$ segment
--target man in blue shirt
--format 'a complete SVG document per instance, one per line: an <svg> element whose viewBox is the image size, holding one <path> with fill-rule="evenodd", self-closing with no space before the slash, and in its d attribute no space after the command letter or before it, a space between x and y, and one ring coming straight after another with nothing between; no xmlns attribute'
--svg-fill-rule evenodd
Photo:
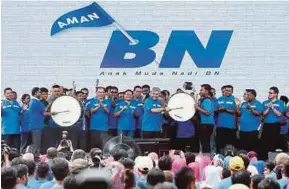
<svg viewBox="0 0 289 189"><path fill-rule="evenodd" d="M138 118L138 109L136 101L132 101L132 97L133 93L131 90L126 90L124 93L124 101L119 102L116 107L114 113L115 117L118 117L118 135L122 134L126 136L130 136L132 138L134 137L134 133L136 125L136 118Z"/></svg>
<svg viewBox="0 0 289 189"><path fill-rule="evenodd" d="M280 184L280 189L286 188L285 187L285 185L289 183L289 162L288 160L283 164L282 173L282 178L278 180L279 186Z"/></svg>
<svg viewBox="0 0 289 189"><path fill-rule="evenodd" d="M110 97L109 99L111 103L111 110L109 114L108 127L109 127L108 132L108 134L112 137L117 136L118 118L114 116L114 112L116 107L122 100L118 99L118 88L114 86L113 85L110 89Z"/></svg>
<svg viewBox="0 0 289 189"><path fill-rule="evenodd" d="M40 89L38 87L34 87L32 90L32 97L31 101L29 105L29 129L31 130L32 134L32 144L34 145L35 149L35 153L39 155L40 153L42 141L42 132L44 128L44 120L45 116L49 116L51 114L50 113L45 111L45 107L43 103L40 101L41 93Z"/></svg>
<svg viewBox="0 0 289 189"><path fill-rule="evenodd" d="M14 167L17 173L17 182L16 189L29 189L27 188L28 178L28 167L26 165L22 164L17 164L19 165L13 166L13 169Z"/></svg>
<svg viewBox="0 0 289 189"><path fill-rule="evenodd" d="M169 111L168 107L165 108L161 106L161 103L159 99L158 100L160 93L160 89L156 87L154 87L151 92L151 96L146 99L144 103L144 113L142 123L142 137L145 138L156 138L160 136L161 126L163 119L163 117L162 112Z"/></svg>
<svg viewBox="0 0 289 189"><path fill-rule="evenodd" d="M236 121L235 114L236 110L235 97L231 94L233 94L233 86L229 85L225 86L224 96L222 96L218 99L217 106L215 111L217 115L217 134L216 138L217 142L217 152L220 153L220 150L224 148L227 145L235 145L236 135Z"/></svg>
<svg viewBox="0 0 289 189"><path fill-rule="evenodd" d="M12 90L11 88L7 88L4 90L5 100L2 101L1 106L1 114L2 118L1 123L1 128L2 140L5 140L6 144L8 144L11 148L15 148L20 149L20 123L21 113L22 113L27 110L26 109L22 110L22 108L17 101L12 99L13 95Z"/></svg>
<svg viewBox="0 0 289 189"><path fill-rule="evenodd" d="M26 110L21 116L21 129L20 127L21 133L21 141L20 152L25 153L25 150L29 144L31 139L30 138L31 133L29 127L29 111L30 95L28 94L23 94L21 99L22 101L22 109L26 109Z"/></svg>
<svg viewBox="0 0 289 189"><path fill-rule="evenodd" d="M277 148L278 140L277 140L280 136L280 118L283 114L285 109L284 104L281 100L278 100L278 97L279 91L277 87L271 87L269 90L268 100L267 100L263 102L264 110L263 114L264 118L264 121L262 135L261 140L262 138L262 145L263 149L262 151L263 155L267 155L269 151L273 152Z"/></svg>
<svg viewBox="0 0 289 189"><path fill-rule="evenodd" d="M87 113L90 117L89 139L90 149L95 147L102 148L108 138L107 132L108 130L108 117L109 113L111 110L111 105L110 100L106 99L105 98L105 88L101 87L97 87L96 92L96 97L91 99L90 100L88 104L86 109Z"/></svg>
<svg viewBox="0 0 289 189"><path fill-rule="evenodd" d="M212 94L211 93L211 86L208 84L202 84L201 87L200 91L201 99L200 104L196 103L195 105L196 110L199 112L201 120L200 123L200 140L202 148L202 152L205 153L209 153L210 151L210 141L211 137L214 127L214 106L213 102L211 98Z"/></svg>
<svg viewBox="0 0 289 189"><path fill-rule="evenodd" d="M285 108L285 110L283 114L280 118L280 127L281 125L280 134L278 147L280 150L281 148L283 152L287 152L288 150L288 139L289 121L289 115L287 118L286 113L288 113L289 111L289 106L285 106L288 104L288 97L284 96L281 96L280 99L284 104Z"/></svg>
<svg viewBox="0 0 289 189"><path fill-rule="evenodd" d="M137 106L139 110L139 116L136 120L136 127L135 134L135 138L140 138L141 136L140 132L141 130L142 120L144 112L143 106L142 95L142 87L140 86L135 86L134 88L133 99L137 104Z"/></svg>
<svg viewBox="0 0 289 189"><path fill-rule="evenodd" d="M239 135L240 139L239 144L240 142L240 149L243 149L249 151L256 151L257 149L258 135L258 130L261 123L261 118L263 110L263 106L261 102L257 100L256 99L257 94L255 90L253 89L249 89L247 90L248 98L247 96L247 101L242 103L240 107L240 105L238 101L237 108L237 113L240 117Z"/></svg>
<svg viewBox="0 0 289 189"><path fill-rule="evenodd" d="M47 177L49 173L50 167L49 169L49 165L45 162L41 162L37 165L36 174L36 178L32 179L29 180L27 185L29 189L39 189L41 186L42 185L48 182Z"/></svg>

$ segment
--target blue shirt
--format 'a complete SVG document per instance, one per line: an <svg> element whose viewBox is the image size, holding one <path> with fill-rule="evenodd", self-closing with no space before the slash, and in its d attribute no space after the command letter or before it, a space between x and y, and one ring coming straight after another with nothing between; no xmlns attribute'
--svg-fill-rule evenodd
<svg viewBox="0 0 289 189"><path fill-rule="evenodd" d="M103 108L98 108L96 112L95 113L91 115L90 120L90 130L104 131L108 131L108 114L105 113ZM91 109L96 108L94 107L98 106L100 101L96 98L94 98L90 100L87 106L87 111L91 111ZM102 102L103 104L108 110L109 112L111 109L111 105L110 100L106 99L105 98Z"/></svg>
<svg viewBox="0 0 289 189"><path fill-rule="evenodd" d="M217 127L224 128L228 128L233 129L235 128L236 120L235 114L231 114L227 112L219 112L217 118ZM230 97L225 96L221 96L218 100L217 110L218 109L221 107L223 107L228 110L236 110L235 97L233 96L228 96Z"/></svg>
<svg viewBox="0 0 289 189"><path fill-rule="evenodd" d="M277 182L279 183L280 187L280 189L283 189L285 185L289 182L289 178L281 178L283 179L279 179Z"/></svg>
<svg viewBox="0 0 289 189"><path fill-rule="evenodd" d="M274 123L279 122L279 117L275 114L271 108L270 108L268 113L264 118L264 123ZM284 112L285 108L284 103L280 100L275 100L275 101L271 103L273 104L275 109L278 110L282 115ZM267 100L263 102L264 110L267 110L269 108L270 100Z"/></svg>
<svg viewBox="0 0 289 189"><path fill-rule="evenodd" d="M231 185L232 187L232 181L231 177L230 177L223 179L217 188L218 189L226 189L230 188Z"/></svg>
<svg viewBox="0 0 289 189"><path fill-rule="evenodd" d="M52 117L50 115L49 120L49 124L50 128L58 128L59 126L59 125L55 123ZM57 99L53 96L50 96L50 101L53 102Z"/></svg>
<svg viewBox="0 0 289 189"><path fill-rule="evenodd" d="M207 115L205 114L200 112L201 122L201 124L213 124L214 126L214 110L215 110L213 101L209 98L204 98L201 102L201 103L200 107L205 110L209 112L210 114L211 115Z"/></svg>
<svg viewBox="0 0 289 189"><path fill-rule="evenodd" d="M267 177L267 178L271 178L275 180L277 180L277 176L275 172L272 171Z"/></svg>
<svg viewBox="0 0 289 189"><path fill-rule="evenodd" d="M160 108L161 108L161 103L159 99L154 100L150 97L146 99L144 105L144 113L142 123L142 131L160 131L160 128L163 120L163 116L162 113L158 112L159 113L151 112L151 109Z"/></svg>
<svg viewBox="0 0 289 189"><path fill-rule="evenodd" d="M29 189L38 189L42 186L41 185L48 182L47 180L38 180L33 177L34 178L29 178L27 186Z"/></svg>
<svg viewBox="0 0 289 189"><path fill-rule="evenodd" d="M243 102L241 105L240 109L241 113L240 122L240 131L250 132L253 131L257 131L259 126L261 122L261 116L256 116L246 107L249 106L257 111L261 114L263 111L263 105L257 100L255 100L251 102Z"/></svg>
<svg viewBox="0 0 289 189"><path fill-rule="evenodd" d="M135 101L131 101L129 105L126 101L122 101L118 103L115 109L115 113L119 111L124 107L128 107L120 113L118 121L118 129L123 131L128 130L130 131L135 130L136 124L136 120L133 115L133 113L134 111L137 115L138 113L137 103Z"/></svg>
<svg viewBox="0 0 289 189"><path fill-rule="evenodd" d="M282 115L279 119L281 122L285 121L288 123L286 125L282 126L281 126L280 130L280 134L283 135L287 134L289 129L289 120L286 116Z"/></svg>
<svg viewBox="0 0 289 189"><path fill-rule="evenodd" d="M2 105L1 115L2 115L1 127L1 131L3 135L10 134L20 134L20 120L21 116L20 114L22 109L18 102L16 100L12 100L12 102L8 100L3 100Z"/></svg>
<svg viewBox="0 0 289 189"><path fill-rule="evenodd" d="M177 133L176 138L189 138L194 136L195 134L195 127L194 123L190 120L188 120L184 122L177 122Z"/></svg>
<svg viewBox="0 0 289 189"><path fill-rule="evenodd" d="M28 189L25 185L19 184L17 184L16 187L16 189Z"/></svg>
<svg viewBox="0 0 289 189"><path fill-rule="evenodd" d="M117 129L118 125L118 118L114 116L115 108L117 107L118 103L119 103L123 100L119 99L115 99L115 107L112 107L111 105L111 111L109 113L109 117L108 124L109 122L108 127L110 129ZM108 99L110 100L111 103L112 101L112 99Z"/></svg>
<svg viewBox="0 0 289 189"><path fill-rule="evenodd" d="M75 130L78 131L82 131L86 130L85 115L86 110L85 105L83 102L79 102L81 107L81 114L80 118L74 125Z"/></svg>
<svg viewBox="0 0 289 189"><path fill-rule="evenodd" d="M29 106L28 109L26 109L21 116L21 123L20 121L21 129L20 127L21 133L28 132L30 131L29 126ZM23 105L22 108L23 110Z"/></svg>
<svg viewBox="0 0 289 189"><path fill-rule="evenodd" d="M41 185L40 189L51 189L56 183L56 181L54 180L50 181L49 181Z"/></svg>
<svg viewBox="0 0 289 189"><path fill-rule="evenodd" d="M138 186L138 183L142 183L142 185L146 187L147 188L148 188L147 179L142 177L143 178L140 178L136 183L136 187L135 185L134 189L140 189L142 188Z"/></svg>
<svg viewBox="0 0 289 189"><path fill-rule="evenodd" d="M142 127L142 121L144 113L144 107L143 109L144 102L143 104L142 98L138 98L140 99L133 99L133 102L134 100L137 104L138 108L139 117L136 121L136 127L137 129L141 129Z"/></svg>
<svg viewBox="0 0 289 189"><path fill-rule="evenodd" d="M29 122L29 126L30 130L42 130L44 127L44 121L45 115L44 117L45 108L44 104L38 99L34 98L32 98L30 102L29 109L29 115L30 119Z"/></svg>

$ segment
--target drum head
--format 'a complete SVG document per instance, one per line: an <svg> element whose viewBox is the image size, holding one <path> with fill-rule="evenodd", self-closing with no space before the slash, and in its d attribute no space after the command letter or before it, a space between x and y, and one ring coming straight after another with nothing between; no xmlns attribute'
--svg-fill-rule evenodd
<svg viewBox="0 0 289 189"><path fill-rule="evenodd" d="M64 96L57 98L53 103L51 107L51 113L56 113L56 115L52 115L52 117L55 123L59 125L64 127L68 127L74 125L79 119L81 115L81 107L79 102L74 98L70 96Z"/></svg>
<svg viewBox="0 0 289 189"><path fill-rule="evenodd" d="M193 98L193 97L186 93L176 93L178 94L174 94L170 99L168 103L168 107L173 110L169 111L169 114L174 120L183 122L188 120L192 118L194 116L195 112L195 101Z"/></svg>

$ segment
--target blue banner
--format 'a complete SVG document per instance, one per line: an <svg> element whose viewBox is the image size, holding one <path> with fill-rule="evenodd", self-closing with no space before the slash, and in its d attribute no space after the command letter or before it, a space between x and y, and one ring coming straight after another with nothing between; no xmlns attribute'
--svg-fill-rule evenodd
<svg viewBox="0 0 289 189"><path fill-rule="evenodd" d="M67 13L58 18L53 24L51 30L51 36L69 28L78 27L100 27L109 25L115 22L112 17L102 9L100 5L99 5L95 2L92 3L92 4L86 7L75 10Z"/></svg>

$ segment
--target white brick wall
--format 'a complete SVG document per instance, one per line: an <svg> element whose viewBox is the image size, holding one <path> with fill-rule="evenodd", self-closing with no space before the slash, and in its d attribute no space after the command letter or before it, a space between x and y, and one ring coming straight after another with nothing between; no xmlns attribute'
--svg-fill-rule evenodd
<svg viewBox="0 0 289 189"><path fill-rule="evenodd" d="M74 79L78 87L87 87L92 89L95 79L99 77L101 85L118 85L122 91L137 84L142 84L146 83L174 90L180 86L185 81L192 81L197 85L204 83L210 83L218 89L225 84L233 84L235 88L235 95L240 96L245 88L256 88L262 101L267 95L268 88L273 85L279 86L282 94L289 94L289 9L289 2L207 2L123 2L106 1L98 3L127 30L150 30L156 32L160 37L160 42L153 48L157 53L157 61L161 58L171 30L194 30L205 45L212 30L225 29L234 30L228 49L220 69L213 69L221 73L217 76L205 76L206 69L197 69L188 55L186 55L178 72L191 70L199 74L195 76L170 76L171 70L159 69L155 63L140 69L114 70L113 71L126 71L128 76L98 76L100 72L109 70L99 68L113 29L112 27L96 28L81 28L71 29L60 33L50 38L50 27L58 17L67 12L87 5L92 2L81 2L73 1L69 2L45 1L40 2L34 1L2 1L2 83L1 90L8 86L12 87L20 94L29 92L33 86L44 86L48 87L55 82L69 87ZM166 76L134 76L135 70L148 71L163 71Z"/></svg>

